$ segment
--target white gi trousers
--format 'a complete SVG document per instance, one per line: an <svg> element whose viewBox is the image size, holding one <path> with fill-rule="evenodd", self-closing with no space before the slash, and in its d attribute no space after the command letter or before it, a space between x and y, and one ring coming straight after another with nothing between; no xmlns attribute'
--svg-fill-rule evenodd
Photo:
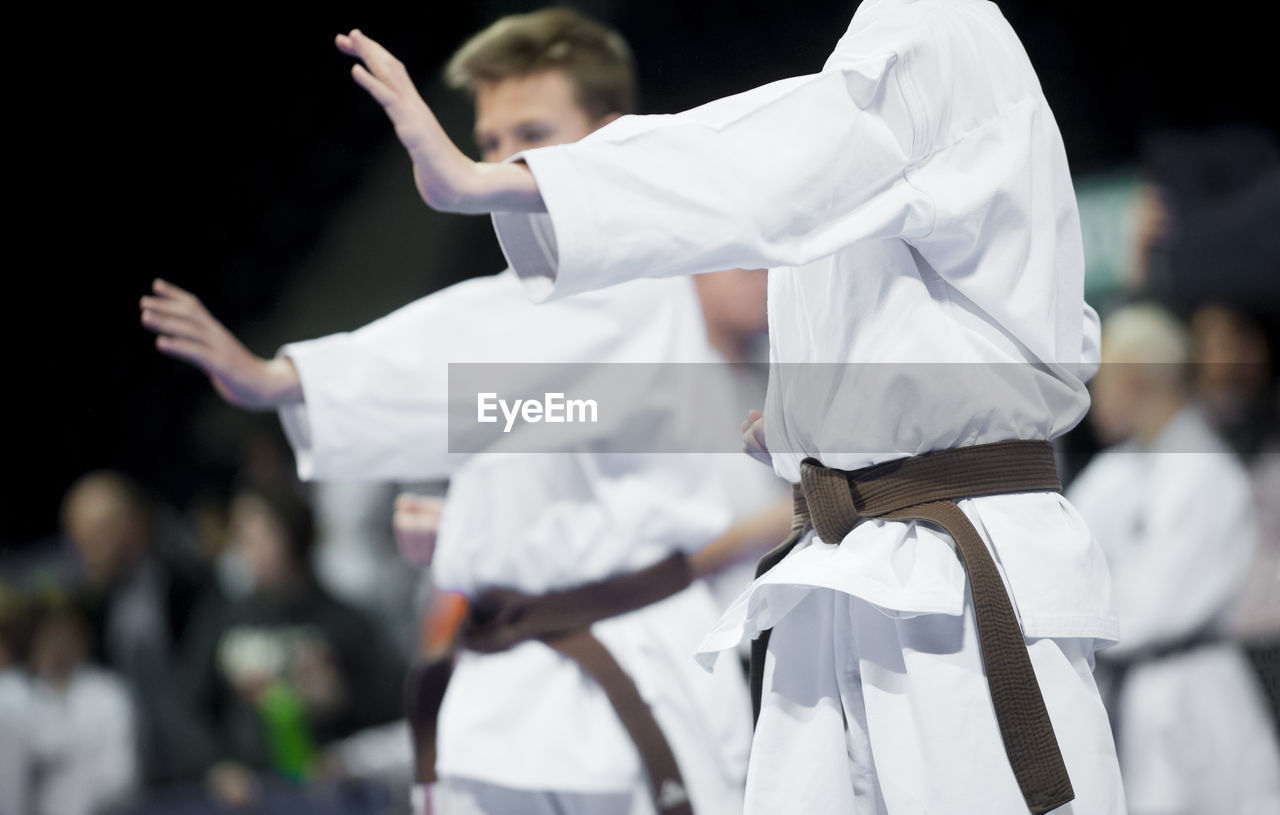
<svg viewBox="0 0 1280 815"><path fill-rule="evenodd" d="M972 601L967 591L962 615L930 614L896 618L865 600L831 589L815 588L773 628L764 667L764 693L748 773L746 815L778 815L782 813L840 813L850 815L1012 815L1028 811L1007 759L990 700L975 629ZM1029 639L1029 653L1077 798L1054 812L1077 815L1114 815L1126 811L1108 719L1092 675L1093 639Z"/></svg>
<svg viewBox="0 0 1280 815"><path fill-rule="evenodd" d="M654 815L655 810L647 786L642 782L630 792L606 793L589 793L541 792L508 788L482 782L455 778L442 780L431 788L432 815Z"/></svg>

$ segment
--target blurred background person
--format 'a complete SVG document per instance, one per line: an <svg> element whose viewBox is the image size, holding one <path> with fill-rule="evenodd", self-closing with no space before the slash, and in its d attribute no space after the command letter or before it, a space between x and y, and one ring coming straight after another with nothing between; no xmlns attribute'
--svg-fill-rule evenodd
<svg viewBox="0 0 1280 815"><path fill-rule="evenodd" d="M1134 815L1192 813L1227 815L1273 811L1280 802L1280 754L1257 679L1227 628L1227 616L1247 578L1258 541L1258 528L1247 472L1191 401L1191 339L1181 324L1157 306L1124 307L1110 315L1103 324L1101 368L1093 382L1092 422L1109 448L1094 459L1071 486L1067 496L1085 518L1106 553L1120 625L1120 644L1098 654L1098 677L1111 713L1130 811Z"/></svg>
<svg viewBox="0 0 1280 815"><path fill-rule="evenodd" d="M29 811L28 802L30 779L30 718L31 694L30 681L23 667L25 648L23 644L27 613L25 600L16 590L0 581L0 815L23 815Z"/></svg>
<svg viewBox="0 0 1280 815"><path fill-rule="evenodd" d="M257 801L266 778L301 783L317 778L324 748L364 728L389 722L400 715L405 666L385 637L361 613L330 596L315 580L309 559L314 533L310 509L288 484L245 485L236 490L230 503L229 545L247 569L250 589L243 595L227 598L210 588L197 613L186 647L190 687L208 751L206 781L217 800L243 806Z"/></svg>
<svg viewBox="0 0 1280 815"><path fill-rule="evenodd" d="M1204 414L1217 433L1248 463L1254 462L1266 444L1280 435L1280 407L1273 381L1271 351L1266 333L1260 320L1245 310L1211 300L1193 310L1190 319L1193 353L1195 398ZM1280 212L1275 223L1280 224ZM1275 272L1280 277L1280 266Z"/></svg>
<svg viewBox="0 0 1280 815"><path fill-rule="evenodd" d="M31 683L26 723L28 781L27 811L33 815L97 815L124 811L138 786L137 743L134 724L134 710L129 691L119 677L90 663L90 630L84 614L66 598L52 597L43 601L35 614L29 657Z"/></svg>
<svg viewBox="0 0 1280 815"><path fill-rule="evenodd" d="M317 578L333 596L356 607L376 621L380 629L386 631L398 649L407 654L411 648L414 628L412 610L419 575L407 567L397 554L390 522L395 496L410 485L385 482L318 481L310 485L309 496L316 515L317 538L312 558ZM443 492L444 485L420 485L436 492Z"/></svg>
<svg viewBox="0 0 1280 815"><path fill-rule="evenodd" d="M176 669L178 646L186 634L194 602L208 575L190 537L172 514L157 507L137 484L120 472L96 471L79 478L65 494L61 513L63 529L78 557L92 625L91 642L103 663L122 675L133 696L142 753L141 774L147 785L158 786L189 781L198 776L200 743L191 723L191 709Z"/></svg>
<svg viewBox="0 0 1280 815"><path fill-rule="evenodd" d="M1259 310L1273 318L1280 317L1280 233L1274 226L1280 222L1280 140L1272 130L1258 126L1220 125L1194 129L1161 129L1148 136L1142 152L1148 193L1141 200L1142 241L1131 286L1135 291L1163 302L1184 314L1206 304L1222 304L1235 309Z"/></svg>
<svg viewBox="0 0 1280 815"><path fill-rule="evenodd" d="M1194 358L1196 400L1208 419L1243 460L1249 474L1260 533L1256 555L1229 618L1232 633L1242 643L1259 676L1267 696L1276 733L1280 738L1280 392L1274 378L1275 359L1262 320L1245 310L1211 302L1195 310L1191 318Z"/></svg>

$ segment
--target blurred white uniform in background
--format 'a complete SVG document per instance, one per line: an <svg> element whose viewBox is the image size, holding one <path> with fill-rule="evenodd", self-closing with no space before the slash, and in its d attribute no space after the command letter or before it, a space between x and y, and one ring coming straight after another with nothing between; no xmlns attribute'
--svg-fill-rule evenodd
<svg viewBox="0 0 1280 815"><path fill-rule="evenodd" d="M29 770L36 781L29 790L28 812L34 815L92 815L119 807L136 789L138 781L134 708L127 687L112 673L85 665L73 670L64 688L57 688L42 679L32 679L26 722L29 736Z"/></svg>
<svg viewBox="0 0 1280 815"><path fill-rule="evenodd" d="M1002 440L1056 438L1078 423L1090 403L1084 384L1098 364L1097 319L1083 301L1083 252L1073 189L1059 132L1025 52L994 4L965 0L864 0L821 73L781 81L672 116L624 117L575 144L523 152L546 206L547 214L494 213L494 222L509 261L536 299L594 290L642 277L685 275L732 267L767 268L772 372L764 415L776 473L794 483L806 455L845 470L935 450ZM702 646L713 653L774 628L765 667L765 695L748 773L747 812L957 813L1026 811L988 703L962 567L949 537L924 524L871 521L858 526L837 546L811 535L737 601ZM1123 795L1106 715L1091 674L1093 649L1117 637L1105 560L1083 521L1061 495L1038 492L959 502L986 541L1007 583L1076 793L1064 813L1122 813Z"/></svg>
<svg viewBox="0 0 1280 815"><path fill-rule="evenodd" d="M27 675L18 668L0 668L0 815L17 815L28 811L28 788L30 784L30 725L31 687Z"/></svg>
<svg viewBox="0 0 1280 815"><path fill-rule="evenodd" d="M1121 635L1120 643L1102 655L1101 662L1132 662L1114 694L1118 745L1130 811L1134 815L1212 813L1216 815L1258 815L1280 811L1280 753L1259 683L1240 646L1224 638L1223 623L1246 581L1258 538L1249 482L1244 468L1193 407L1178 413L1147 449L1130 442L1100 453L1073 483L1068 495L1102 544L1110 564Z"/></svg>
<svg viewBox="0 0 1280 815"><path fill-rule="evenodd" d="M428 296L362 329L284 347L299 371L305 402L280 410L303 478L408 480L452 477L431 571L436 587L471 595L489 587L507 587L534 594L571 587L644 568L677 551L694 552L720 534L733 518L717 473L729 459L756 479L777 480L747 456L635 453L635 445L611 441L621 429L603 415L598 426L583 426L581 444L564 453L488 453L472 457L449 450L449 363L714 362L694 286L689 280L647 281L565 301L554 308L534 308L510 273L465 282ZM638 754L601 689L574 664L537 641L497 654L461 652L439 716L437 803L460 812L479 801L486 811L525 811L532 799L504 791L552 791L556 806L595 812L644 813L652 808ZM635 681L671 744L698 814L739 813L751 727L745 680L735 664L708 676L691 658L699 639L720 612L705 584L696 584L656 605L593 625L593 631ZM469 404L453 418L476 414Z"/></svg>

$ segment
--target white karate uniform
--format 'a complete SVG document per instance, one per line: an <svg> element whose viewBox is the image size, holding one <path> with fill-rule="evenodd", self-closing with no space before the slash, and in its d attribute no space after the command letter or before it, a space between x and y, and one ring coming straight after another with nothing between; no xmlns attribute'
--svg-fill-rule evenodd
<svg viewBox="0 0 1280 815"><path fill-rule="evenodd" d="M357 331L285 346L300 375L305 401L280 411L303 478L421 479L452 475L432 568L437 587L472 594L493 586L538 594L643 569L675 551L693 552L722 532L731 520L728 499L714 473L728 459L748 471L754 463L741 456L610 452L620 421L601 415L600 425L584 426L580 447L562 453L486 453L472 457L448 450L449 362L538 363L708 362L717 359L707 340L696 291L689 280L644 281L568 300L549 310L532 305L510 273L450 286ZM599 813L641 814L652 806L639 757L602 690L571 661L532 641L497 654L460 653L439 717L437 802L446 812L532 812L536 798L556 807ZM697 813L740 813L750 733L750 707L741 671L707 675L690 659L702 632L720 613L705 585L700 583L651 607L599 622L592 629L634 680L671 744ZM754 464L758 478L774 479L767 469Z"/></svg>
<svg viewBox="0 0 1280 815"><path fill-rule="evenodd" d="M29 786L32 773L30 719L31 691L30 682L25 672L18 669L0 669L0 815L22 815L28 811Z"/></svg>
<svg viewBox="0 0 1280 815"><path fill-rule="evenodd" d="M508 259L536 300L591 290L639 277L685 275L732 267L769 267L771 374L765 432L778 474L795 483L804 456L846 470L927 451L1001 440L1055 438L1076 424L1089 406L1084 382L1098 364L1098 317L1083 303L1083 253L1076 205L1061 137L1023 48L994 5L976 0L864 0L822 72L771 84L673 116L624 117L578 143L522 153L546 202L547 214L494 213L494 223ZM953 637L920 652L911 644L943 624L927 615L964 616L966 580L949 537L924 524L871 521L855 528L838 546L811 535L739 599L702 644L711 653L773 626L764 708L753 746L747 812L1016 812L1025 810L973 674L980 671L972 642L952 619ZM1081 518L1061 495L1044 493L990 497L959 502L993 552L1023 628L1078 799L1063 812L1122 812L1122 795L1107 721L1090 672L1094 647L1117 636L1104 558ZM807 685L796 651L836 670ZM944 717L929 699L956 699ZM849 640L864 624L877 638ZM912 670L910 688L902 684L903 659ZM800 612L812 625L788 624Z"/></svg>
<svg viewBox="0 0 1280 815"><path fill-rule="evenodd" d="M1244 468L1193 407L1177 413L1148 449L1131 442L1099 454L1073 483L1069 496L1099 538L1111 568L1122 639L1106 656L1128 658L1198 637L1210 642L1131 667L1118 693L1118 748L1131 813L1243 815L1280 811L1280 753L1257 678L1238 645L1225 640L1222 623L1248 577L1258 533L1248 479Z"/></svg>
<svg viewBox="0 0 1280 815"><path fill-rule="evenodd" d="M92 667L77 668L61 692L40 679L32 680L28 715L29 761L37 779L29 791L29 811L35 815L88 815L117 808L137 789L138 771L135 714L129 692L119 678L108 672Z"/></svg>

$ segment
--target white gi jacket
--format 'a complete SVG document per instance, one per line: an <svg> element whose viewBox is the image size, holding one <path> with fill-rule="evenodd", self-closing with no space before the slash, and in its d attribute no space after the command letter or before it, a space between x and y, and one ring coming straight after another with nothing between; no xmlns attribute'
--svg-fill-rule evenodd
<svg viewBox="0 0 1280 815"><path fill-rule="evenodd" d="M623 117L578 143L523 153L548 209L547 214L494 213L494 223L508 259L536 300L557 297L647 276L683 275L733 267L768 267L772 373L766 407L766 434L778 474L794 483L806 455L843 470L943 448L1012 439L1054 439L1076 424L1089 407L1085 382L1098 364L1098 317L1083 303L1083 252L1075 198L1058 129L1021 45L994 5L974 0L864 0L821 72L771 84L672 116ZM704 643L707 652L726 648L777 623L814 586L861 596L890 614L961 613L966 580L949 538L924 525L874 521L857 526L838 548L803 543L738 601ZM1104 558L1074 508L1056 494L1022 494L963 501L960 505L992 548L1026 636L1112 640L1116 635Z"/></svg>
<svg viewBox="0 0 1280 815"><path fill-rule="evenodd" d="M59 692L42 680L32 679L28 709L29 759L38 779L29 792L29 812L39 815L91 815L117 807L133 793L138 785L137 738L133 706L128 689L113 673L84 665L73 672L64 691Z"/></svg>
<svg viewBox="0 0 1280 815"><path fill-rule="evenodd" d="M299 474L306 479L421 479L452 476L432 568L437 587L470 594L496 585L541 594L649 566L674 551L695 551L723 531L732 519L716 473L728 460L772 480L766 469L742 456L602 452L617 429L603 422L578 452L457 454L448 449L448 362L706 362L718 359L708 344L696 290L688 280L646 281L568 300L554 309L533 307L510 272L464 282L421 299L359 330L284 346L300 375L305 402L281 409L281 418L297 455ZM539 643L527 643L500 654L461 654L440 713L437 770L441 777L461 777L513 788L570 792L614 792L632 789L642 776L639 758L602 691L573 664ZM634 680L670 740L695 806L710 813L738 810L751 731L749 704L741 671L706 676L689 657L718 612L704 583L699 584L650 608L598 623L592 628Z"/></svg>
<svg viewBox="0 0 1280 815"><path fill-rule="evenodd" d="M1280 804L1280 756L1256 676L1237 645L1224 640L1223 621L1246 580L1258 538L1249 482L1244 469L1195 408L1187 408L1175 416L1148 449L1131 442L1100 453L1073 483L1068 495L1100 540L1110 565L1122 639L1106 656L1131 658L1198 637L1208 642L1149 662L1139 661L1128 673L1118 697L1118 747L1129 805L1134 813L1216 813L1238 815L1275 810Z"/></svg>
<svg viewBox="0 0 1280 815"><path fill-rule="evenodd" d="M25 673L17 669L0 669L0 815L17 815L28 811L28 789L32 772L31 760L32 738L30 721L31 693L30 682Z"/></svg>

